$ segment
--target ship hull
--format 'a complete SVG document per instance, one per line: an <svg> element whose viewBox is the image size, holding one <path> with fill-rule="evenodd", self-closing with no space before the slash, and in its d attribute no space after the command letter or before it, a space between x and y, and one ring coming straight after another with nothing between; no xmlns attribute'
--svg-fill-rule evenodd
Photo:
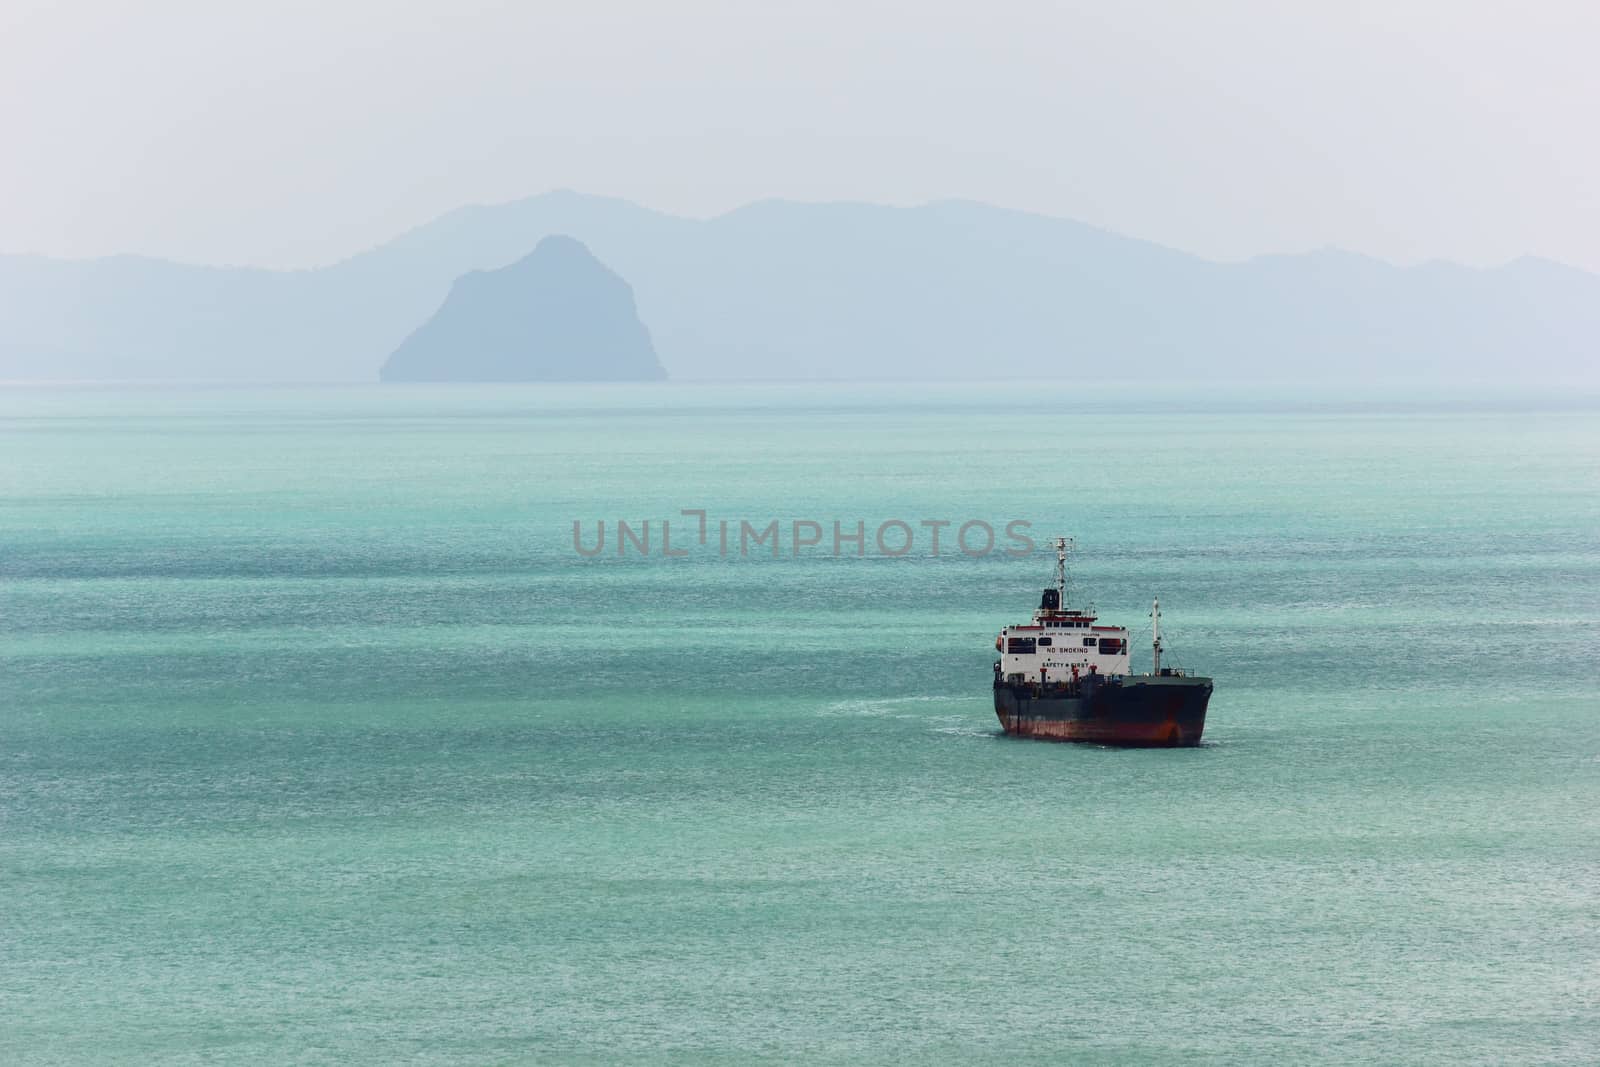
<svg viewBox="0 0 1600 1067"><path fill-rule="evenodd" d="M995 711L1006 734L1024 737L1126 746L1182 747L1200 744L1213 683L1208 677L1131 675L1111 678L1090 677L1041 687L1038 683L996 681L994 687Z"/></svg>

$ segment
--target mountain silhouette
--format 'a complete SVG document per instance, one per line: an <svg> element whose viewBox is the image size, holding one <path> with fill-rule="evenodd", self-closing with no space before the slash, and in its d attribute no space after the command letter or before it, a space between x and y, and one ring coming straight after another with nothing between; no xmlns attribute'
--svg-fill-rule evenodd
<svg viewBox="0 0 1600 1067"><path fill-rule="evenodd" d="M662 364L678 379L1027 378L1384 382L1398 380L1595 381L1600 345L1600 275L1528 258L1489 269L1434 262L1408 268L1334 250L1220 263L1074 222L955 200L899 209L871 204L760 202L705 221L674 217L619 200L556 192L496 206L462 208L343 262L306 272L197 267L131 257L80 262L0 255L0 378L145 378L372 381L389 356L439 308L462 275L514 265L551 234L571 235L630 284Z"/></svg>
<svg viewBox="0 0 1600 1067"><path fill-rule="evenodd" d="M455 281L442 307L399 346L380 370L382 381L580 381L659 380L665 377L646 329L637 316L632 290L624 280L597 260L581 242L566 236L545 237L530 255L498 270L470 272Z"/></svg>

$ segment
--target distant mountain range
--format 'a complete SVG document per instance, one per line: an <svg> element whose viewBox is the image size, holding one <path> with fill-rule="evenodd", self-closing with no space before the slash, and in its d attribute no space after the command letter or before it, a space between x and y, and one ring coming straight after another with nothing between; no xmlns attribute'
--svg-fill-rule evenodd
<svg viewBox="0 0 1600 1067"><path fill-rule="evenodd" d="M230 379L268 381L371 381L404 340L438 310L458 277L522 260L549 234L574 236L631 285L662 363L674 379L977 378L1384 380L1442 376L1455 380L1594 380L1600 352L1600 276L1528 257L1488 270L1439 262L1406 268L1335 250L1220 263L1069 221L951 200L908 209L852 203L759 202L704 222L663 214L623 201L558 191L499 206L462 208L342 263L303 272L192 266L139 257L68 261L31 256L0 256L0 379Z"/></svg>

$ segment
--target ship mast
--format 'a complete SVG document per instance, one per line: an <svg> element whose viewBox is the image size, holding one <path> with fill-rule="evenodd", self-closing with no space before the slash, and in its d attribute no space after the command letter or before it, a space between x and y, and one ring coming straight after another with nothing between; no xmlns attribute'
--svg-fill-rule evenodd
<svg viewBox="0 0 1600 1067"><path fill-rule="evenodd" d="M1153 652L1152 675L1160 675L1160 663L1162 646L1159 629L1160 618L1159 597L1153 601L1151 616L1152 620Z"/></svg>
<svg viewBox="0 0 1600 1067"><path fill-rule="evenodd" d="M1074 546L1073 538L1057 537L1051 542L1057 553L1056 582L1059 599L1059 605L1062 610L1067 609L1067 579L1066 562L1068 554Z"/></svg>

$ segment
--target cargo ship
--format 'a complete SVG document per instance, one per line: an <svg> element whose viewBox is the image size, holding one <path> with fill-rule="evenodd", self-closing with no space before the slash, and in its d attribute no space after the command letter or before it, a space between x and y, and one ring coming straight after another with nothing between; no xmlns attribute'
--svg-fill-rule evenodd
<svg viewBox="0 0 1600 1067"><path fill-rule="evenodd" d="M1160 606L1157 598L1152 605L1152 666L1150 674L1132 674L1128 629L1098 625L1093 607L1074 609L1067 604L1067 558L1072 542L1064 537L1051 542L1057 553L1055 587L1046 588L1029 624L1004 627L997 637L993 687L995 711L1006 735L1122 746L1191 746L1200 744L1213 680L1161 665Z"/></svg>

